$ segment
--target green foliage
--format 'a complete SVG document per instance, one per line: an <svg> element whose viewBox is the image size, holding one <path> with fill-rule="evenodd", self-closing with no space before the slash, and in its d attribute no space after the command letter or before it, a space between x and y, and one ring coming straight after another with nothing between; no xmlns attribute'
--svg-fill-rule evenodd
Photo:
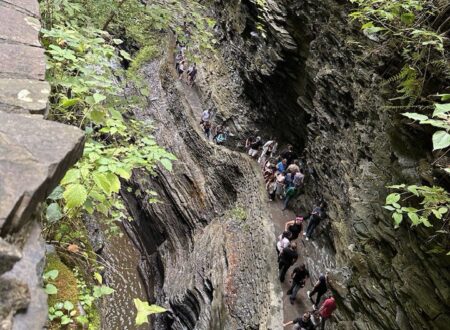
<svg viewBox="0 0 450 330"><path fill-rule="evenodd" d="M391 100L400 101L407 100L406 106L412 106L421 96L425 81L433 75L437 77L449 77L450 71L446 58L448 51L443 47L447 39L444 34L431 26L432 18L437 15L442 8L434 7L430 1L422 0L400 0L396 1L386 0L350 0L357 7L349 15L352 21L356 21L361 24L361 28L368 36L373 36L387 47L392 48L400 55L405 65L398 74L388 79L388 83L397 82L397 92L400 96Z"/></svg>
<svg viewBox="0 0 450 330"><path fill-rule="evenodd" d="M428 124L441 129L437 131L433 134L433 150L445 149L450 146L450 103L434 103L434 111L431 118L426 115L415 113L408 112L401 115L419 122L421 124Z"/></svg>
<svg viewBox="0 0 450 330"><path fill-rule="evenodd" d="M135 321L136 325L141 325L145 323L148 323L148 316L152 314L161 313L163 313L167 311L167 310L159 306L155 305L149 305L149 303L145 301L141 301L140 299L136 298L135 300L134 298L134 303L137 310L137 313Z"/></svg>
<svg viewBox="0 0 450 330"><path fill-rule="evenodd" d="M408 185L402 184L398 185L388 186L388 188L397 190L387 196L384 208L392 212L392 217L396 228L398 228L404 219L408 219L412 226L418 226L422 225L426 227L432 227L435 225L441 225L434 232L443 237L442 242L445 243L450 237L450 233L448 229L450 202L450 194L444 188L437 186L430 187L426 186Z"/></svg>
<svg viewBox="0 0 450 330"><path fill-rule="evenodd" d="M229 211L228 216L237 220L244 221L247 219L247 213L243 207L237 206Z"/></svg>

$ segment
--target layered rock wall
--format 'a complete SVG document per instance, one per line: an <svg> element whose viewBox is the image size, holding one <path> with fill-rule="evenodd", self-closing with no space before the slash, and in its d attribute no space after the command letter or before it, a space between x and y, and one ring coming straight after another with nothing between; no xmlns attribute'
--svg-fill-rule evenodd
<svg viewBox="0 0 450 330"><path fill-rule="evenodd" d="M304 155L312 174L307 178L305 195L300 196L293 207L300 213L310 211L314 202L323 197L328 204L329 219L322 224L317 232L317 239L307 243L303 252L315 277L321 272L329 272L332 285L339 302L336 327L347 327L359 329L401 329L420 328L445 329L450 321L450 302L449 263L448 257L426 253L430 248L425 241L425 232L403 226L395 231L389 213L382 208L387 191L385 184L403 182L420 182L423 161L429 148L428 143L412 139L412 133L398 123L394 114L382 108L386 98L382 93L383 80L378 73L387 69L386 60L390 54L367 56L367 50L377 46L348 25L348 4L341 1L212 1L208 3L218 22L216 32L222 46L221 54L200 67L207 83L200 85L206 103L242 138L251 130L259 129L268 139L272 134L282 142L294 144Z"/></svg>
<svg viewBox="0 0 450 330"><path fill-rule="evenodd" d="M68 168L73 165L82 154L84 138L83 132L76 128L45 120L43 116L46 112L50 87L44 80L45 74L45 61L44 52L39 43L38 34L40 27L38 2L34 0L1 1L0 0L0 329L43 329L47 318L46 296L41 287L44 256L44 243L40 235L40 227L37 221L39 203L45 200L61 179Z"/></svg>

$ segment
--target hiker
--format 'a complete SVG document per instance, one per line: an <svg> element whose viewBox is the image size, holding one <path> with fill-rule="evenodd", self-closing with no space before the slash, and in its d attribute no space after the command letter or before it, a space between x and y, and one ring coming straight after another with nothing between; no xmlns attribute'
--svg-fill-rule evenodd
<svg viewBox="0 0 450 330"><path fill-rule="evenodd" d="M277 170L282 173L286 173L285 172L287 165L287 159L283 158L277 165Z"/></svg>
<svg viewBox="0 0 450 330"><path fill-rule="evenodd" d="M216 133L214 137L213 136L213 141L214 141L219 145L223 144L227 139L229 133L228 129L225 129L222 125L218 125L216 129Z"/></svg>
<svg viewBox="0 0 450 330"><path fill-rule="evenodd" d="M278 256L280 256L281 252L287 247L290 245L290 239L291 233L287 231L284 231L278 238L278 240L276 246Z"/></svg>
<svg viewBox="0 0 450 330"><path fill-rule="evenodd" d="M282 211L286 210L289 202L292 198L297 192L297 190L295 186L292 185L287 187L285 185L285 194L283 206ZM286 177L287 179L287 176Z"/></svg>
<svg viewBox="0 0 450 330"><path fill-rule="evenodd" d="M275 195L282 199L282 197L284 193L284 187L285 175L281 172L276 172L276 190Z"/></svg>
<svg viewBox="0 0 450 330"><path fill-rule="evenodd" d="M279 268L280 272L279 276L280 282L284 282L285 278L285 276L290 266L292 266L297 260L298 259L297 246L295 242L291 242L289 246L284 248L281 252L279 258Z"/></svg>
<svg viewBox="0 0 450 330"><path fill-rule="evenodd" d="M205 135L209 141L210 134L211 124L208 119L208 121L204 121L203 123L203 127Z"/></svg>
<svg viewBox="0 0 450 330"><path fill-rule="evenodd" d="M258 160L258 163L263 167L267 159L272 156L274 148L276 144L277 143L273 140L269 140L263 145L261 155Z"/></svg>
<svg viewBox="0 0 450 330"><path fill-rule="evenodd" d="M209 121L211 116L211 112L208 108L206 111L205 109L202 113L200 121L200 125L201 125L205 122Z"/></svg>
<svg viewBox="0 0 450 330"><path fill-rule="evenodd" d="M309 218L308 225L306 231L302 234L307 237L306 238L307 242L309 240L314 232L315 229L320 222L320 221L326 217L325 210L325 206L326 206L325 202L321 202L318 207L315 207L312 212Z"/></svg>
<svg viewBox="0 0 450 330"><path fill-rule="evenodd" d="M265 182L268 182L273 180L271 179L275 179L276 166L269 161L268 161L265 166L264 170L263 175Z"/></svg>
<svg viewBox="0 0 450 330"><path fill-rule="evenodd" d="M281 158L286 159L287 163L287 167L288 166L293 163L294 159L298 158L296 156L296 155L293 150L293 146L292 145L288 145L286 150L285 150L280 154Z"/></svg>
<svg viewBox="0 0 450 330"><path fill-rule="evenodd" d="M285 189L289 189L289 188L294 186L294 176L296 176L292 173L287 173L285 177Z"/></svg>
<svg viewBox="0 0 450 330"><path fill-rule="evenodd" d="M291 241L297 239L302 231L302 223L304 219L304 218L300 216L296 216L296 218L285 223L285 231L289 231L292 234L290 239Z"/></svg>
<svg viewBox="0 0 450 330"><path fill-rule="evenodd" d="M314 310L315 308L316 310L320 303L321 297L326 293L328 289L326 276L322 274L320 274L319 279L316 283L312 291L307 291L307 295L310 299L314 306ZM317 294L315 302L314 301L312 297L315 294Z"/></svg>
<svg viewBox="0 0 450 330"><path fill-rule="evenodd" d="M295 159L297 160L292 161L294 162L288 166L286 171L289 173L293 173L294 174L300 171L299 160Z"/></svg>
<svg viewBox="0 0 450 330"><path fill-rule="evenodd" d="M299 169L299 171L295 173L292 182L293 186L297 188L297 189L302 187L303 186L304 178L305 177L302 169Z"/></svg>
<svg viewBox="0 0 450 330"><path fill-rule="evenodd" d="M181 80L183 76L184 70L185 72L185 60L181 60L181 61L178 66L178 70L179 80Z"/></svg>
<svg viewBox="0 0 450 330"><path fill-rule="evenodd" d="M291 288L287 291L287 294L290 295L290 300L291 304L294 304L298 292L301 287L302 289L305 285L306 279L309 278L309 272L304 264L303 264L299 267L295 267L291 275L292 280L292 284Z"/></svg>
<svg viewBox="0 0 450 330"><path fill-rule="evenodd" d="M182 60L183 62L183 57L181 53L179 53L176 55L175 62L175 66L177 73L178 71L179 66L181 62Z"/></svg>
<svg viewBox="0 0 450 330"><path fill-rule="evenodd" d="M311 319L311 315L309 312L305 312L302 317L297 318L293 320L283 324L283 328L289 325L294 324L293 328L291 329L296 330L311 330L315 329L315 326Z"/></svg>
<svg viewBox="0 0 450 330"><path fill-rule="evenodd" d="M273 201L275 199L276 195L276 191L277 187L276 180L275 176L272 174L268 179L266 185L266 189L268 194L269 200L269 201Z"/></svg>
<svg viewBox="0 0 450 330"><path fill-rule="evenodd" d="M254 141L249 144L249 149L248 153L252 158L256 158L256 157L258 154L259 149L262 145L261 137L258 136Z"/></svg>
<svg viewBox="0 0 450 330"><path fill-rule="evenodd" d="M330 295L323 303L320 308L319 310L319 314L321 318L320 324L321 330L324 330L326 321L331 318L333 311L337 308L335 300L333 295Z"/></svg>
<svg viewBox="0 0 450 330"><path fill-rule="evenodd" d="M192 86L195 80L197 72L196 63L194 63L193 66L190 67L187 72L188 76L188 85Z"/></svg>

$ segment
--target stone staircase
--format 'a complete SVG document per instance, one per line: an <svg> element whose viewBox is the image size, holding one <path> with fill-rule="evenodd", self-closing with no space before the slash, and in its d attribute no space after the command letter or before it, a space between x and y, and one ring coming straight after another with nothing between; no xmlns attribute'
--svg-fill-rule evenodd
<svg viewBox="0 0 450 330"><path fill-rule="evenodd" d="M45 325L47 314L46 296L42 289L41 276L44 263L44 243L40 235L37 208L57 185L66 172L81 156L84 143L84 133L77 128L45 120L51 86L45 80L45 60L44 51L39 42L40 18L38 0L0 0L0 329L42 329Z"/></svg>

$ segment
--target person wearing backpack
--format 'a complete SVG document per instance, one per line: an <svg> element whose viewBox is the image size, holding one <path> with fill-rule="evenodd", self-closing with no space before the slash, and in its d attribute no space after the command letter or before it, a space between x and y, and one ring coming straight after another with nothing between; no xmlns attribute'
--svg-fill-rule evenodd
<svg viewBox="0 0 450 330"><path fill-rule="evenodd" d="M297 260L298 259L297 246L295 242L291 242L289 246L284 248L281 252L279 256L279 272L280 270L279 278L280 282L284 282L285 278L285 276L288 270Z"/></svg>
<svg viewBox="0 0 450 330"><path fill-rule="evenodd" d="M309 272L304 264L303 264L299 267L295 267L291 275L292 280L292 284L291 288L287 291L287 294L290 295L290 300L291 304L294 304L298 291L305 286L306 279L309 278Z"/></svg>
<svg viewBox="0 0 450 330"><path fill-rule="evenodd" d="M325 210L325 202L321 202L319 206L314 208L309 218L308 225L306 231L302 234L307 237L306 238L307 242L310 239L316 228L320 222L320 221L326 217Z"/></svg>

